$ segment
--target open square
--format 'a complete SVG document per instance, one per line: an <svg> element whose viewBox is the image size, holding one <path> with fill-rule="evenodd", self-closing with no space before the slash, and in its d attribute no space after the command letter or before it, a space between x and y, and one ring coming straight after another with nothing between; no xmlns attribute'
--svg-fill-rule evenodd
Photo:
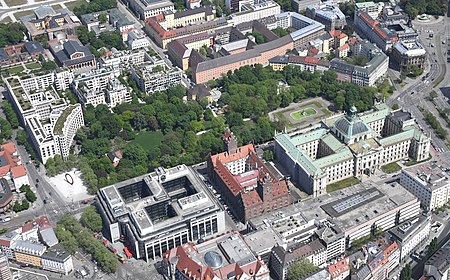
<svg viewBox="0 0 450 280"><path fill-rule="evenodd" d="M303 118L311 116L317 114L317 111L315 109L311 108L308 108L294 112L290 114L291 118L296 119L294 120L299 120Z"/></svg>
<svg viewBox="0 0 450 280"><path fill-rule="evenodd" d="M283 122L288 129L298 128L302 128L312 124L316 123L325 118L329 117L331 113L328 109L330 103L322 98L318 97L319 98L308 99L303 101L299 103L292 103L287 107L278 109L269 113L269 117L271 121L279 121Z"/></svg>
<svg viewBox="0 0 450 280"><path fill-rule="evenodd" d="M59 174L54 177L50 177L49 180L53 187L58 193L61 198L67 202L78 201L92 198L92 196L87 193L87 187L83 183L81 177L81 171L74 169L73 170ZM69 183L72 179L73 183Z"/></svg>

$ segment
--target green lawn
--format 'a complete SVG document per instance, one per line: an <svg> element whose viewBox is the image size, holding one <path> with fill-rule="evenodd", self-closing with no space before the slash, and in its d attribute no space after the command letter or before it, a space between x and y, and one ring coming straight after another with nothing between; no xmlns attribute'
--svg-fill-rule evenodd
<svg viewBox="0 0 450 280"><path fill-rule="evenodd" d="M339 189L343 189L348 187L359 183L361 181L355 177L351 177L346 179L327 185L326 188L327 193L333 192L339 190Z"/></svg>
<svg viewBox="0 0 450 280"><path fill-rule="evenodd" d="M22 11L14 13L14 17L19 21L20 21L20 17L25 16L32 15L33 13L33 11L31 10L24 10L26 11Z"/></svg>
<svg viewBox="0 0 450 280"><path fill-rule="evenodd" d="M30 62L32 63L25 64L28 69L32 70L41 68L41 67L40 63L36 62Z"/></svg>
<svg viewBox="0 0 450 280"><path fill-rule="evenodd" d="M410 160L404 163L405 166L411 166L425 162L431 159L431 154L427 159L420 161Z"/></svg>
<svg viewBox="0 0 450 280"><path fill-rule="evenodd" d="M381 166L382 171L389 174L392 173L394 173L400 171L402 169L400 165L395 162L391 163Z"/></svg>
<svg viewBox="0 0 450 280"><path fill-rule="evenodd" d="M8 67L8 72L12 75L18 74L19 73L23 71L25 69L20 65L16 66L13 67L9 68Z"/></svg>
<svg viewBox="0 0 450 280"><path fill-rule="evenodd" d="M385 173L393 173L402 170L402 167L395 162L392 162L382 166L381 169Z"/></svg>
<svg viewBox="0 0 450 280"><path fill-rule="evenodd" d="M8 23L12 22L10 17L8 16L7 16L0 21L2 23Z"/></svg>
<svg viewBox="0 0 450 280"><path fill-rule="evenodd" d="M290 114L291 117L296 120L299 120L303 118L311 116L317 114L317 112L315 109L311 108L306 108L294 112Z"/></svg>
<svg viewBox="0 0 450 280"><path fill-rule="evenodd" d="M155 147L159 146L163 138L163 134L159 131L155 132L147 131L141 131L143 132L139 132L135 139L131 143L136 143L140 145L147 151L151 150L154 146Z"/></svg>
<svg viewBox="0 0 450 280"><path fill-rule="evenodd" d="M84 3L85 4L86 4L88 3L84 0L76 0L76 1L65 3L65 5L69 10L73 11L74 8L80 6Z"/></svg>
<svg viewBox="0 0 450 280"><path fill-rule="evenodd" d="M22 5L27 3L27 0L5 0L5 2L9 7L14 6Z"/></svg>

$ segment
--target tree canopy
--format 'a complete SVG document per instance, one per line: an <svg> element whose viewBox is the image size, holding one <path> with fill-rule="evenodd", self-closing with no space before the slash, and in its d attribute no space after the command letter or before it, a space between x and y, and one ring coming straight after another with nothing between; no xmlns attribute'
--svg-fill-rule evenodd
<svg viewBox="0 0 450 280"><path fill-rule="evenodd" d="M81 224L88 228L94 232L99 232L102 230L103 226L102 218L101 217L94 206L88 206L83 212L80 219Z"/></svg>
<svg viewBox="0 0 450 280"><path fill-rule="evenodd" d="M287 279L290 280L296 280L307 276L317 270L318 268L312 264L309 260L305 259L301 259L293 263L289 268L288 271Z"/></svg>
<svg viewBox="0 0 450 280"><path fill-rule="evenodd" d="M0 47L4 47L4 46L17 44L23 41L24 37L24 33L26 29L24 25L18 22L14 23L0 23Z"/></svg>
<svg viewBox="0 0 450 280"><path fill-rule="evenodd" d="M89 3L85 4L84 3L80 6L73 9L74 13L78 16L89 13L97 12L109 9L116 8L117 6L117 0L91 0Z"/></svg>
<svg viewBox="0 0 450 280"><path fill-rule="evenodd" d="M405 266L401 271L399 279L402 280L410 280L412 277L412 270L410 265L409 263L405 265Z"/></svg>

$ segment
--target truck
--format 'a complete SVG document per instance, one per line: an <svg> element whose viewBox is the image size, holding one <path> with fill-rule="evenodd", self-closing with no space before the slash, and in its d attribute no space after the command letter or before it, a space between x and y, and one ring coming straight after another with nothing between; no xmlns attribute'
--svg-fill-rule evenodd
<svg viewBox="0 0 450 280"><path fill-rule="evenodd" d="M107 239L104 239L103 242L105 247L107 247L112 253L117 254L117 251Z"/></svg>

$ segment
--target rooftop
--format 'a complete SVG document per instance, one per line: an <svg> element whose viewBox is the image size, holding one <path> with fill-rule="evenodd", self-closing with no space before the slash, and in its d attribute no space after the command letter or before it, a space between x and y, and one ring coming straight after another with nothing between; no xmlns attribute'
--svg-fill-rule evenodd
<svg viewBox="0 0 450 280"><path fill-rule="evenodd" d="M429 189L434 190L438 189L442 187L447 187L450 183L450 179L446 172L438 165L434 161L429 161L420 165L416 165L402 169L402 174L406 174L411 177L415 179L420 185Z"/></svg>

